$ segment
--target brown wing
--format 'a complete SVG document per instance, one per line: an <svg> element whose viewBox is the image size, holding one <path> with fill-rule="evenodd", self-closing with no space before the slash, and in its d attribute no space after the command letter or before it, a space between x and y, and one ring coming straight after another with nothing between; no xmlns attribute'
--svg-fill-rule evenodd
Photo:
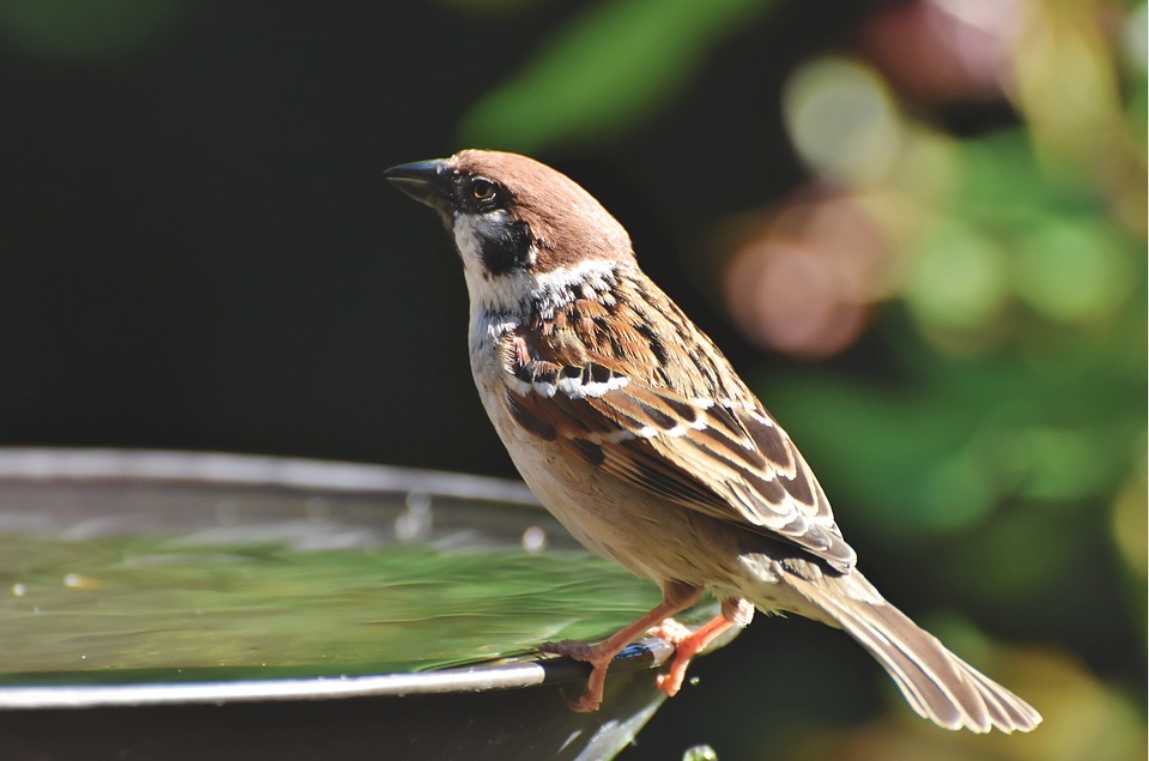
<svg viewBox="0 0 1149 761"><path fill-rule="evenodd" d="M608 313L600 302L575 301L546 321L505 339L505 400L509 411L525 429L545 439L557 441L595 467L692 510L769 535L781 536L844 571L853 567L857 555L842 538L828 502L812 472L789 438L731 371L721 371L725 359L664 295L635 289L634 297L609 309L612 319L597 319Z"/></svg>

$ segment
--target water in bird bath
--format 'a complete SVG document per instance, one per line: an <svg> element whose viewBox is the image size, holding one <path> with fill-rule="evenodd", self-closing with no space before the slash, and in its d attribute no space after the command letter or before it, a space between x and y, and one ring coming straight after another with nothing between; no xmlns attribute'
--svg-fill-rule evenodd
<svg viewBox="0 0 1149 761"><path fill-rule="evenodd" d="M53 486L18 484L0 491L0 684L104 683L348 675L426 670L527 652L548 640L603 636L628 623L658 601L658 589L581 550L539 507L416 495L267 494L178 484Z"/></svg>

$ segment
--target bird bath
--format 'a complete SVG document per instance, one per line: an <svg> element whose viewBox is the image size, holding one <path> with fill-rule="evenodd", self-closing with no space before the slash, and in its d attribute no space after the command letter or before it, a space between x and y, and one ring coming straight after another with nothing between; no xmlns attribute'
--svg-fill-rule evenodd
<svg viewBox="0 0 1149 761"><path fill-rule="evenodd" d="M650 672L670 657L673 648L653 637L630 646L611 667L603 709L591 715L571 712L565 702L581 693L588 666L534 651L543 641L604 636L656 604L658 589L581 550L520 484L486 478L374 466L250 456L98 450L0 449L0 757L357 759L596 759L613 757L654 713L662 699Z"/></svg>

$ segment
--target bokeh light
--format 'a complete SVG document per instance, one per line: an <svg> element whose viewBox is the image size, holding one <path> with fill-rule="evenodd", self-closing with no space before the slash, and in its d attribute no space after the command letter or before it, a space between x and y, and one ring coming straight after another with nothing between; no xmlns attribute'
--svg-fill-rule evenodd
<svg viewBox="0 0 1149 761"><path fill-rule="evenodd" d="M847 196L827 192L798 199L755 226L754 232L738 247L726 271L724 289L731 315L746 335L758 345L804 357L819 357L836 353L856 340L864 328L869 302L883 280L888 251L887 243L862 204Z"/></svg>
<svg viewBox="0 0 1149 761"><path fill-rule="evenodd" d="M879 183L889 172L901 147L899 118L885 83L869 69L856 61L832 58L816 60L799 68L791 77L784 94L784 109L788 131L798 153L811 168L825 178L853 184Z"/></svg>
<svg viewBox="0 0 1149 761"><path fill-rule="evenodd" d="M901 94L910 100L936 104L954 100L993 101L1003 98L1010 85L1012 49L1021 30L1025 11L1024 0L927 0L918 2L896 4L874 15L863 27L858 47Z"/></svg>
<svg viewBox="0 0 1149 761"><path fill-rule="evenodd" d="M906 286L906 305L927 331L935 328L948 332L971 333L986 326L1000 326L1004 308L1009 295L1008 284L1009 269L1005 251L999 243L976 228L953 219L945 219L936 223L930 233L920 244Z"/></svg>
<svg viewBox="0 0 1149 761"><path fill-rule="evenodd" d="M1111 228L1096 221L1051 220L1045 221L1021 246L1017 259L1015 289L1023 300L1050 320L1067 323L1095 321L1122 309L1134 286L1135 270L1124 250L1124 243Z"/></svg>

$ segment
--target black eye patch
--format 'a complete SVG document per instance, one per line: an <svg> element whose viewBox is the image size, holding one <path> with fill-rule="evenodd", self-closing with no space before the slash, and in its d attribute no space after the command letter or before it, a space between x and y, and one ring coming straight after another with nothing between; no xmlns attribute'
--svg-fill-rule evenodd
<svg viewBox="0 0 1149 761"><path fill-rule="evenodd" d="M468 213L484 213L504 208L506 200L506 193L503 187L495 182L479 176L459 175L454 178L453 188L454 202L457 207Z"/></svg>

